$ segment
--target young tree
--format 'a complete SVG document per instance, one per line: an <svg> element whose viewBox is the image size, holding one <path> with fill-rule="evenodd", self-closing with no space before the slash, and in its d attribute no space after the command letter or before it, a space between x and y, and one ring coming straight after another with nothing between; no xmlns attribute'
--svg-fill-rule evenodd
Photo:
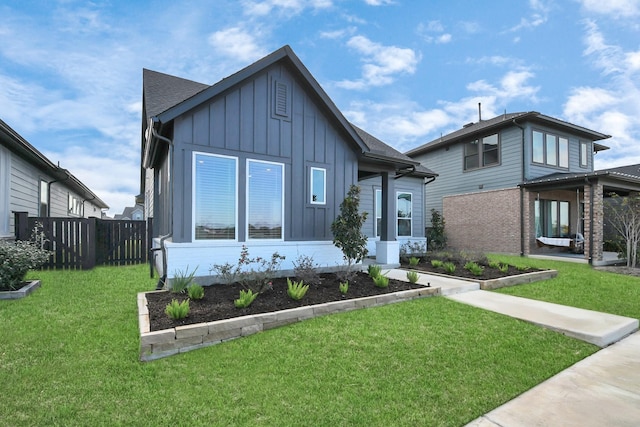
<svg viewBox="0 0 640 427"><path fill-rule="evenodd" d="M331 230L334 235L333 244L343 252L344 258L347 262L349 271L353 265L363 260L368 252L366 246L367 242L367 238L361 231L363 225L367 217L367 212L359 213L359 206L360 188L355 185L351 185L346 197L340 205L340 213L331 226Z"/></svg>
<svg viewBox="0 0 640 427"><path fill-rule="evenodd" d="M438 210L431 208L431 219L432 227L427 231L428 245L429 249L433 250L437 250L444 249L446 246L445 222L443 217Z"/></svg>
<svg viewBox="0 0 640 427"><path fill-rule="evenodd" d="M609 223L620 236L625 244L626 248L627 267L635 268L638 260L638 248L640 244L640 193L633 193L626 197L623 197L613 194L610 202L606 206L606 212Z"/></svg>

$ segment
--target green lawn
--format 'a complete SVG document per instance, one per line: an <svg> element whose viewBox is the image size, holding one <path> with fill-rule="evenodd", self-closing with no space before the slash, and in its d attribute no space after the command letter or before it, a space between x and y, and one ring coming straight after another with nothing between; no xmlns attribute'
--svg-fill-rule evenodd
<svg viewBox="0 0 640 427"><path fill-rule="evenodd" d="M403 425L460 426L487 412L598 350L596 347L520 321L437 297L322 317L146 364L138 361L139 342L135 293L156 287L145 266L99 268L86 272L37 272L31 276L43 279L43 287L24 300L0 301L0 383L3 387L3 397L0 401L0 425L20 426L47 425L209 425L319 426L354 425L371 426ZM581 271L581 275L597 282L601 273ZM561 264L561 278L566 275Z"/></svg>
<svg viewBox="0 0 640 427"><path fill-rule="evenodd" d="M640 277L636 277L594 270L588 264L583 264L524 258L513 256L499 256L495 255L490 258L516 265L527 265L539 268L556 269L559 273L556 278L531 284L500 289L496 292L577 307L640 319Z"/></svg>

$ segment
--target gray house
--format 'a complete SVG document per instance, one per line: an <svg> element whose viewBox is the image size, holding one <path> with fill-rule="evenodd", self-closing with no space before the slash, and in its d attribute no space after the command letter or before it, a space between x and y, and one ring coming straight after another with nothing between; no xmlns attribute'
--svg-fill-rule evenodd
<svg viewBox="0 0 640 427"><path fill-rule="evenodd" d="M102 217L102 209L108 209L107 205L94 193L67 170L59 167L53 163L4 122L0 119L0 238L14 238L14 212L26 212L33 217Z"/></svg>
<svg viewBox="0 0 640 427"><path fill-rule="evenodd" d="M332 243L331 224L339 212L339 207L351 184L361 184L361 209L371 212L366 227L372 252L380 263L397 263L401 239L425 240L422 213L425 182L435 177L434 173L365 132L349 123L290 48L285 46L253 64L211 86L148 70L143 70L143 101L141 194L145 195L145 212L154 217L154 243L161 251L156 252L156 266L161 274L171 278L179 271L198 269L197 276L207 276L211 264L237 263L242 245L248 246L250 255L268 258L276 251L287 258L281 267L287 271L300 254L311 256L321 267L333 267L343 263L342 254Z"/></svg>
<svg viewBox="0 0 640 427"><path fill-rule="evenodd" d="M594 154L609 148L598 142L611 136L532 111L506 114L469 124L456 131L409 151L407 155L438 172L438 179L430 186L426 198L427 209L435 208L443 214L448 241L451 246L463 249L495 252L529 254L563 251L585 252L583 257L596 264L602 261L603 241L603 198L612 192L624 195L640 189L640 182L636 177L614 171L594 171Z"/></svg>

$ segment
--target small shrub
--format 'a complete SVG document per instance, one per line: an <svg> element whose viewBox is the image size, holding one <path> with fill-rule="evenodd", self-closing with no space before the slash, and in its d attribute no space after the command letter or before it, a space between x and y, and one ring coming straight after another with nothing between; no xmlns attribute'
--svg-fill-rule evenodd
<svg viewBox="0 0 640 427"><path fill-rule="evenodd" d="M375 286L379 287L380 288L384 288L388 287L389 283L389 278L383 275L379 275L375 277L372 276Z"/></svg>
<svg viewBox="0 0 640 427"><path fill-rule="evenodd" d="M190 274L188 265L185 270L176 270L174 276L171 280L170 285L170 291L173 293L184 293L191 284L195 275L197 268L192 272Z"/></svg>
<svg viewBox="0 0 640 427"><path fill-rule="evenodd" d="M0 240L0 289L14 290L19 288L29 270L39 268L49 260L50 252L44 249L44 245L47 241L42 230L41 225L37 223L32 233L32 241L16 241L12 242Z"/></svg>
<svg viewBox="0 0 640 427"><path fill-rule="evenodd" d="M447 242L447 238L445 230L445 221L443 217L440 212L435 209L431 209L431 222L432 226L427 230L427 236L429 243L429 247L435 250L439 250L445 248Z"/></svg>
<svg viewBox="0 0 640 427"><path fill-rule="evenodd" d="M188 316L190 309L189 302L189 298L181 302L175 299L172 299L171 303L167 304L165 309L165 313L171 318L175 320L179 320L184 318Z"/></svg>
<svg viewBox="0 0 640 427"><path fill-rule="evenodd" d="M203 286L199 285L200 284L192 283L187 289L188 295L190 299L195 300L199 300L203 298L205 293L204 290Z"/></svg>
<svg viewBox="0 0 640 427"><path fill-rule="evenodd" d="M415 271L411 270L413 271L408 271L406 274L409 281L409 282L414 284L418 281L419 277L419 274Z"/></svg>
<svg viewBox="0 0 640 427"><path fill-rule="evenodd" d="M242 245L240 256L237 265L231 265L230 263L220 264L215 264L210 267L210 271L214 271L223 283L232 283L236 281L246 290L251 290L255 293L259 293L270 288L273 279L281 264L286 257L279 255L278 251L272 254L271 259L266 259L261 257L249 258L249 251L246 245Z"/></svg>
<svg viewBox="0 0 640 427"><path fill-rule="evenodd" d="M339 265L335 273L340 282L348 282L353 280L356 275L356 270L346 265Z"/></svg>
<svg viewBox="0 0 640 427"><path fill-rule="evenodd" d="M516 266L516 269L519 271L525 271L529 270L530 267L526 266Z"/></svg>
<svg viewBox="0 0 640 427"><path fill-rule="evenodd" d="M464 269L470 271L473 275L480 276L482 275L484 271L483 267L479 266L477 263L470 261L464 265Z"/></svg>
<svg viewBox="0 0 640 427"><path fill-rule="evenodd" d="M249 306L257 297L260 293L255 293L250 289L248 290L240 290L240 294L238 299L234 300L235 307L240 308L245 308Z"/></svg>
<svg viewBox="0 0 640 427"><path fill-rule="evenodd" d="M319 285L321 281L320 276L317 270L318 266L313 260L313 256L301 255L293 262L294 270L294 274L299 280L311 285Z"/></svg>
<svg viewBox="0 0 640 427"><path fill-rule="evenodd" d="M454 273L456 269L456 265L454 263L450 262L446 262L442 264L442 268L449 274L453 274Z"/></svg>
<svg viewBox="0 0 640 427"><path fill-rule="evenodd" d="M339 285L339 289L342 295L346 295L348 291L349 286L349 282L347 281L343 282L340 282Z"/></svg>
<svg viewBox="0 0 640 427"><path fill-rule="evenodd" d="M331 225L331 230L334 236L333 244L341 250L349 268L363 260L366 256L368 252L367 245L367 236L361 230L364 223L367 217L367 212L360 212L359 208L360 198L360 188L356 185L351 185L346 197L340 205L340 213L336 218Z"/></svg>
<svg viewBox="0 0 640 427"><path fill-rule="evenodd" d="M410 257L409 260L409 265L412 267L414 267L418 265L420 261L420 258L416 257Z"/></svg>
<svg viewBox="0 0 640 427"><path fill-rule="evenodd" d="M431 260L431 263L432 267L436 268L440 268L443 267L443 261L439 260Z"/></svg>
<svg viewBox="0 0 640 427"><path fill-rule="evenodd" d="M382 267L379 265L374 264L370 264L368 267L368 273L370 277L375 279L375 278L380 276L381 274Z"/></svg>
<svg viewBox="0 0 640 427"><path fill-rule="evenodd" d="M489 265L490 268L499 269L500 269L501 263L498 261L492 261L494 260L490 261L488 265Z"/></svg>
<svg viewBox="0 0 640 427"><path fill-rule="evenodd" d="M305 285L303 281L295 282L297 281L292 281L287 277L287 286L288 288L287 293L292 299L297 301L302 299L309 289L309 285Z"/></svg>
<svg viewBox="0 0 640 427"><path fill-rule="evenodd" d="M424 255L426 252L426 243L418 241L407 241L400 246L399 253L401 259L404 263L409 257L417 255Z"/></svg>
<svg viewBox="0 0 640 427"><path fill-rule="evenodd" d="M503 273L507 273L509 269L509 265L507 264L500 264L498 267L499 271Z"/></svg>

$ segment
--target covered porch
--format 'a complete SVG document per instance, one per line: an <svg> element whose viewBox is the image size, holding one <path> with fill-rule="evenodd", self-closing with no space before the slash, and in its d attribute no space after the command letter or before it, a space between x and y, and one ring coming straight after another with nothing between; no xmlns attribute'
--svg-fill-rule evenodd
<svg viewBox="0 0 640 427"><path fill-rule="evenodd" d="M605 240L604 231L606 220L605 202L613 193L624 197L630 193L640 191L640 177L606 170L583 174L555 174L525 182L520 186L523 193L523 252L525 256L546 257L560 257L566 260L570 259L579 260L594 265L609 265L622 262L615 252L605 252Z"/></svg>

